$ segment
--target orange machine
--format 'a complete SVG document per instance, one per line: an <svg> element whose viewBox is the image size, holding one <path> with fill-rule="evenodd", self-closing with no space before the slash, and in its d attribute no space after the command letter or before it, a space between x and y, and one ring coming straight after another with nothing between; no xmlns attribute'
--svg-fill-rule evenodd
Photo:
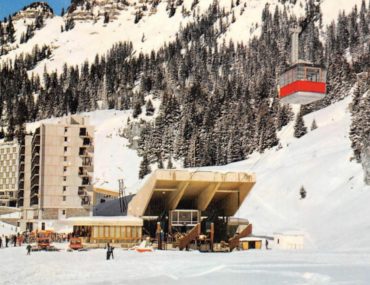
<svg viewBox="0 0 370 285"><path fill-rule="evenodd" d="M79 250L83 249L83 247L82 242L80 238L71 238L70 241L69 248L72 250Z"/></svg>

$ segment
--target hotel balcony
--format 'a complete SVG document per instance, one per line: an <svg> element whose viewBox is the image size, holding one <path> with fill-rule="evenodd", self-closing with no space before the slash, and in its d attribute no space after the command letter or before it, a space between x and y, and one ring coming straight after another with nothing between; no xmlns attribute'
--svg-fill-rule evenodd
<svg viewBox="0 0 370 285"><path fill-rule="evenodd" d="M81 200L81 205L85 207L89 207L91 203L90 200L91 200L89 196L85 195L87 196L83 196Z"/></svg>
<svg viewBox="0 0 370 285"><path fill-rule="evenodd" d="M38 195L33 195L35 196L31 196L30 204L31 206L38 205L39 203ZM38 215L36 218L34 217L36 219L37 219Z"/></svg>
<svg viewBox="0 0 370 285"><path fill-rule="evenodd" d="M84 187L79 187L78 190L78 195L81 196L85 196L86 194L86 188Z"/></svg>
<svg viewBox="0 0 370 285"><path fill-rule="evenodd" d="M88 177L83 177L82 180L82 185L85 186L90 185L90 178Z"/></svg>
<svg viewBox="0 0 370 285"><path fill-rule="evenodd" d="M40 156L39 153L35 153L32 158L31 164L34 165L39 165L40 160Z"/></svg>

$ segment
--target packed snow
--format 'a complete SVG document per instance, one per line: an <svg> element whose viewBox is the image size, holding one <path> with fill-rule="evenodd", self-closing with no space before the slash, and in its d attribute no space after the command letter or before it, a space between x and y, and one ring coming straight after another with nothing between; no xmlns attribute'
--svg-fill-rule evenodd
<svg viewBox="0 0 370 285"><path fill-rule="evenodd" d="M336 252L261 250L256 250L227 253L209 253L170 251L156 251L152 253L140 253L133 251L114 249L114 260L105 260L106 253L104 249L97 249L84 252L65 252L66 244L54 244L64 250L57 252L33 252L27 257L25 246L21 247L0 249L1 263L0 270L1 284L26 284L30 285L57 284L102 284L177 284L214 284L249 284L260 285L283 284L331 285L344 284L363 285L367 284L370 277L370 261L368 253L354 252Z"/></svg>

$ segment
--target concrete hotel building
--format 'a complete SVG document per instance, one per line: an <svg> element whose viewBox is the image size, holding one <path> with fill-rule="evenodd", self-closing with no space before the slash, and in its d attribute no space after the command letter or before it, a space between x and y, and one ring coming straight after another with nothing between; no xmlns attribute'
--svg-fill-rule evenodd
<svg viewBox="0 0 370 285"><path fill-rule="evenodd" d="M88 119L80 116L70 116L63 118L60 122L41 124L35 131L33 135L27 135L20 149L19 176L19 186L18 205L23 208L20 225L22 230L44 229L47 221L64 219L73 216L90 216L92 204L92 197L93 155L94 151L93 140L94 128L88 124Z"/></svg>
<svg viewBox="0 0 370 285"><path fill-rule="evenodd" d="M17 207L18 176L18 162L19 148L17 140L12 142L0 142L0 206L13 207Z"/></svg>

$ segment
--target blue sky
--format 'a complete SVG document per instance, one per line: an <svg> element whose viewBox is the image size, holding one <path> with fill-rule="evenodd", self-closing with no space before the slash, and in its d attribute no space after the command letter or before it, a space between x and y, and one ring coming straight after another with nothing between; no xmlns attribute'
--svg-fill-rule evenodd
<svg viewBox="0 0 370 285"><path fill-rule="evenodd" d="M0 18L1 20L6 16L13 13L18 11L24 7L25 6L37 1L38 0L31 1L33 0L0 0ZM71 1L72 0L40 0L40 2L46 2L53 8L54 12L55 13L59 15L61 12L62 7L68 7Z"/></svg>

